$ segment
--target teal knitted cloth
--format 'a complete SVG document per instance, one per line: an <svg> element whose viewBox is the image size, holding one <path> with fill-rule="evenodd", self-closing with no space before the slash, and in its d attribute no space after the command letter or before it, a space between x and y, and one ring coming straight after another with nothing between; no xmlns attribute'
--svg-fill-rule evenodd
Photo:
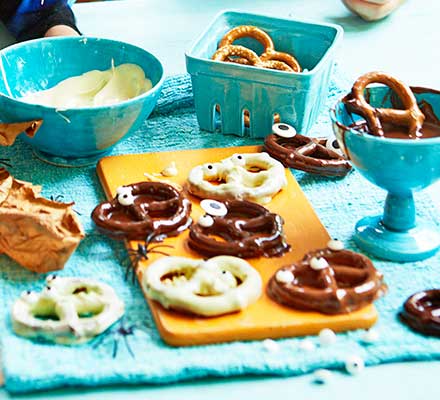
<svg viewBox="0 0 440 400"><path fill-rule="evenodd" d="M72 347L33 342L14 335L11 328L9 308L23 290L42 290L45 277L25 270L4 256L0 256L0 332L3 368L7 390L11 392L26 392L72 385L84 385L91 386L121 383L163 383L205 376L227 376L245 374L297 375L320 368L342 368L346 355L357 354L364 358L367 365L404 360L440 359L440 340L415 334L398 321L397 313L403 302L413 292L440 285L440 255L423 262L402 264L374 260L376 267L384 273L390 292L376 303L380 316L377 328L381 338L375 343L369 346L361 344L362 331L339 334L335 345L310 351L299 349L300 338L278 340L280 351L274 352L268 351L261 341L242 342L186 348L170 348L162 342L152 320L148 307L138 286L124 280L124 270L121 266L127 257L122 244L99 235L95 230L89 216L95 205L105 198L93 167L72 169L55 167L41 162L34 156L30 147L19 140L12 148L0 148L0 158L11 158L10 171L16 178L43 185L45 197L62 195L64 201L73 201L88 234L59 276L85 276L97 278L111 285L126 303L125 326L134 325L133 334L124 338L116 333L117 325L108 333L88 344ZM155 112L135 134L118 144L112 154L134 153L256 144L256 140L199 131L194 111L190 82L188 76L168 78ZM385 194L354 172L347 177L339 180L317 177L295 171L296 178L331 235L340 239L350 248L355 248L351 238L355 222L363 216L381 213ZM418 212L439 224L439 213L426 190L416 196ZM327 105L332 105L346 88L338 74L332 81ZM327 113L325 109L311 134L324 136L332 133ZM311 341L317 343L317 338L312 336Z"/></svg>

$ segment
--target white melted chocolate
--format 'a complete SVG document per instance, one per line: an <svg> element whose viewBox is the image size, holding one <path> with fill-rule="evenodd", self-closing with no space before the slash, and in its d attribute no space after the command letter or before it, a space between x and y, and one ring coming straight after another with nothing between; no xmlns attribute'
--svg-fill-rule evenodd
<svg viewBox="0 0 440 400"><path fill-rule="evenodd" d="M28 103L36 104L63 109L72 108L93 107L106 106L119 103L136 97L146 92L152 88L152 82L146 77L142 68L135 64L122 64L116 67L114 65L109 69L104 71L94 70L85 73L81 75L68 78L62 81L55 86L49 89L26 94L20 99Z"/></svg>

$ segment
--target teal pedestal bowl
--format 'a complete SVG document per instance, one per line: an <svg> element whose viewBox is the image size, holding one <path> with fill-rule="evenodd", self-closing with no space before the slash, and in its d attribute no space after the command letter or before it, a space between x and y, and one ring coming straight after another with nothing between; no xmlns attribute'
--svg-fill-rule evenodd
<svg viewBox="0 0 440 400"><path fill-rule="evenodd" d="M33 139L22 134L22 139L30 144L40 158L52 163L69 166L79 166L93 163L110 151L115 144L124 137L135 131L150 114L157 103L164 77L162 65L156 57L141 48L122 42L104 39L81 37L39 39L10 46L0 52L0 120L6 122L15 122L42 119L44 123ZM108 70L112 64L119 65L125 63L133 63L139 65L153 84L153 89L135 98L111 106L68 109L59 109L26 103L19 99L26 93L50 88L68 77L80 75L91 70Z"/></svg>
<svg viewBox="0 0 440 400"><path fill-rule="evenodd" d="M430 221L425 221L416 217L416 213L413 192L427 187L440 178L440 137L415 140L383 138L346 128L359 118L349 113L341 100L331 112L333 128L339 143L354 166L366 179L388 192L383 215L363 218L356 225L354 238L359 247L380 258L403 262L421 260L431 256L440 248L440 233L438 227ZM431 119L440 116L440 92L428 89L416 88L414 91L419 104L430 109ZM387 87L374 87L367 90L370 103L376 107L391 107L392 94Z"/></svg>

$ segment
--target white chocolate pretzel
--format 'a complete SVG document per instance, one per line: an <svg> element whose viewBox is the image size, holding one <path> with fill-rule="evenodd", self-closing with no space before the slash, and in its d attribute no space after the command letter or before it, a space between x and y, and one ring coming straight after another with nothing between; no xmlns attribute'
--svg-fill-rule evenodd
<svg viewBox="0 0 440 400"><path fill-rule="evenodd" d="M208 198L220 200L232 199L243 200L248 200L263 204L269 203L273 197L287 184L284 167L280 162L272 158L266 153L245 153L241 154L235 154L219 162L200 165L195 167L190 171L188 179L189 186L189 190L192 194L201 198Z"/></svg>
<svg viewBox="0 0 440 400"><path fill-rule="evenodd" d="M148 298L158 301L163 307L208 317L239 311L253 303L260 297L262 289L262 282L259 273L244 260L234 256L217 256L206 261L181 257L164 257L151 264L144 273L142 283L145 292Z"/></svg>
<svg viewBox="0 0 440 400"><path fill-rule="evenodd" d="M94 280L82 278L56 277L52 275L47 278L47 287L41 292L24 292L18 300L13 304L11 313L13 329L17 335L33 339L41 339L51 342L68 345L78 344L86 342L103 332L124 315L124 304L109 285Z"/></svg>

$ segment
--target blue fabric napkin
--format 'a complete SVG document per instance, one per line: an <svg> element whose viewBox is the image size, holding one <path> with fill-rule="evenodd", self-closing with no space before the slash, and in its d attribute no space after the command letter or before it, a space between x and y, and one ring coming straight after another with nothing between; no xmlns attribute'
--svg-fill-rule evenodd
<svg viewBox="0 0 440 400"><path fill-rule="evenodd" d="M26 392L72 385L84 385L91 386L121 383L163 383L205 376L226 376L246 374L298 375L320 368L343 368L345 357L355 354L363 357L367 365L404 360L427 360L440 358L440 340L421 336L411 331L398 321L397 313L405 299L414 292L439 285L440 271L440 254L422 262L402 264L374 260L376 267L384 273L390 292L376 303L380 316L376 329L380 335L377 343L368 346L361 343L362 331L355 331L337 335L338 339L335 345L306 352L298 347L302 338L278 340L280 351L274 352L268 351L261 341L242 342L186 348L172 348L162 343L139 287L125 281L123 264L128 258L122 244L99 235L94 229L89 216L95 205L105 198L93 167L71 169L52 166L37 160L29 146L19 140L12 148L0 148L0 158L11 158L11 174L20 179L43 185L45 197L61 195L65 201L73 201L88 234L59 276L86 276L99 279L113 286L126 303L125 326L134 327L133 334L124 338L117 333L118 324L106 334L91 343L75 347L38 343L15 336L11 328L9 312L10 306L23 290L41 290L44 285L44 276L32 273L20 267L5 256L0 256L0 332L3 368L7 390L11 392ZM155 112L135 134L118 144L112 154L134 153L256 144L256 140L199 131L194 109L189 76L177 76L167 80ZM355 172L343 179L326 179L294 171L296 178L331 235L340 239L350 248L356 248L351 239L355 222L364 215L381 214L385 193L368 182ZM439 224L439 211L430 198L428 190L416 195L418 213L427 217ZM348 87L338 72L332 80L327 106L331 106ZM326 136L332 134L327 109L322 114L311 133L316 136ZM311 337L313 343L318 344L317 337Z"/></svg>

